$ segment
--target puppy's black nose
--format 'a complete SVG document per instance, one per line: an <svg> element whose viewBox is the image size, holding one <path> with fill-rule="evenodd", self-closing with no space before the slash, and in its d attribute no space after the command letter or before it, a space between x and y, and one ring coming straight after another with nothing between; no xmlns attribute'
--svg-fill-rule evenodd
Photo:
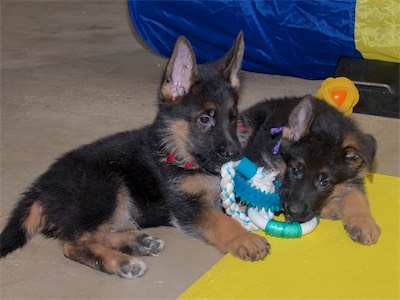
<svg viewBox="0 0 400 300"><path fill-rule="evenodd" d="M303 215L302 214L302 208L298 205L289 205L286 209L287 213L294 217L299 216Z"/></svg>
<svg viewBox="0 0 400 300"><path fill-rule="evenodd" d="M294 203L292 203L288 205L284 205L284 213L286 221L293 222L300 222L300 223L308 221L312 219L315 215L308 207L307 205L303 205Z"/></svg>
<svg viewBox="0 0 400 300"><path fill-rule="evenodd" d="M286 218L290 221L299 221L304 218L305 213L306 215L305 208L298 204L294 203L291 203L287 205L284 205L285 214Z"/></svg>
<svg viewBox="0 0 400 300"><path fill-rule="evenodd" d="M221 145L218 150L217 153L217 155L221 158L225 160L236 160L240 158L242 153L242 149L240 147L234 146Z"/></svg>

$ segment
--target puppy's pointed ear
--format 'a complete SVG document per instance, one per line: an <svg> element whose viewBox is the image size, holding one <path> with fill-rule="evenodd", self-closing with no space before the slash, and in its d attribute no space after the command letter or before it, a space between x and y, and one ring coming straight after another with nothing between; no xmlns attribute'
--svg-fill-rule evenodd
<svg viewBox="0 0 400 300"><path fill-rule="evenodd" d="M312 96L307 94L301 101L294 109L291 113L289 117L288 126L283 131L283 138L292 141L298 141L302 137L309 133L310 126L314 118L314 111L312 101Z"/></svg>
<svg viewBox="0 0 400 300"><path fill-rule="evenodd" d="M243 58L244 54L244 36L242 30L238 35L231 49L227 52L223 58L216 62L216 65L225 78L229 80L232 86L237 90L240 86L240 81L238 77L238 72L240 71Z"/></svg>
<svg viewBox="0 0 400 300"><path fill-rule="evenodd" d="M182 36L177 39L170 59L167 64L161 88L161 97L164 102L169 103L179 102L178 100L186 94L187 94L191 87L197 74L196 60L193 49L189 41L183 36Z"/></svg>
<svg viewBox="0 0 400 300"><path fill-rule="evenodd" d="M376 155L377 145L376 139L370 134L363 134L359 136L349 135L344 138L343 144L344 158L347 164L354 169L359 169L362 165L367 166L370 171L372 169L375 156Z"/></svg>

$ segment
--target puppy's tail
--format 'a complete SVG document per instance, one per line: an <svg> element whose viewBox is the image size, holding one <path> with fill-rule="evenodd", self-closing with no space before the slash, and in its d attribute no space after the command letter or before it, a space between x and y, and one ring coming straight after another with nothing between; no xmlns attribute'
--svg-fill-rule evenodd
<svg viewBox="0 0 400 300"><path fill-rule="evenodd" d="M0 257L4 257L11 252L24 246L31 237L43 226L44 220L42 206L36 199L32 197L31 193L26 193L24 197L22 198L14 209L10 217L6 226L1 233L0 238Z"/></svg>

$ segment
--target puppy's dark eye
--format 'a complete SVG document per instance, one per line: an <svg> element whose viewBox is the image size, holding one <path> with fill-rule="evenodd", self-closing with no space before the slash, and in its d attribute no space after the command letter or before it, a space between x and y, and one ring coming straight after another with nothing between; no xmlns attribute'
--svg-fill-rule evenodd
<svg viewBox="0 0 400 300"><path fill-rule="evenodd" d="M290 171L292 175L297 176L299 175L299 169L296 167L292 166L291 168L290 166Z"/></svg>
<svg viewBox="0 0 400 300"><path fill-rule="evenodd" d="M206 113L204 113L198 117L197 121L200 126L205 130L207 130L211 128L213 126L215 126L215 111L213 110L211 110Z"/></svg>
<svg viewBox="0 0 400 300"><path fill-rule="evenodd" d="M330 182L329 181L325 179L326 180L321 180L320 183L319 183L321 187L325 188L329 186L330 184Z"/></svg>
<svg viewBox="0 0 400 300"><path fill-rule="evenodd" d="M301 179L304 175L304 166L300 164L297 162L291 164L290 165L289 163L287 171L290 177L297 180Z"/></svg>
<svg viewBox="0 0 400 300"><path fill-rule="evenodd" d="M328 175L323 173L318 176L318 184L320 188L324 189L328 188L331 184L331 180L330 182L329 177Z"/></svg>
<svg viewBox="0 0 400 300"><path fill-rule="evenodd" d="M209 123L211 120L210 116L204 115L200 117L199 120L201 123L205 125Z"/></svg>

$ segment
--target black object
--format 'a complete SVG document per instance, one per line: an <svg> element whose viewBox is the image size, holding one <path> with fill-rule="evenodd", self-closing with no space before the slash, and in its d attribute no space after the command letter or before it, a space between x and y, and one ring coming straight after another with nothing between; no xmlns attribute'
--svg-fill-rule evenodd
<svg viewBox="0 0 400 300"><path fill-rule="evenodd" d="M346 77L353 81L360 93L360 100L354 108L354 112L359 113L395 118L400 118L400 109L399 82L400 64L396 63L379 61L353 58L341 58L335 72L334 77Z"/></svg>

